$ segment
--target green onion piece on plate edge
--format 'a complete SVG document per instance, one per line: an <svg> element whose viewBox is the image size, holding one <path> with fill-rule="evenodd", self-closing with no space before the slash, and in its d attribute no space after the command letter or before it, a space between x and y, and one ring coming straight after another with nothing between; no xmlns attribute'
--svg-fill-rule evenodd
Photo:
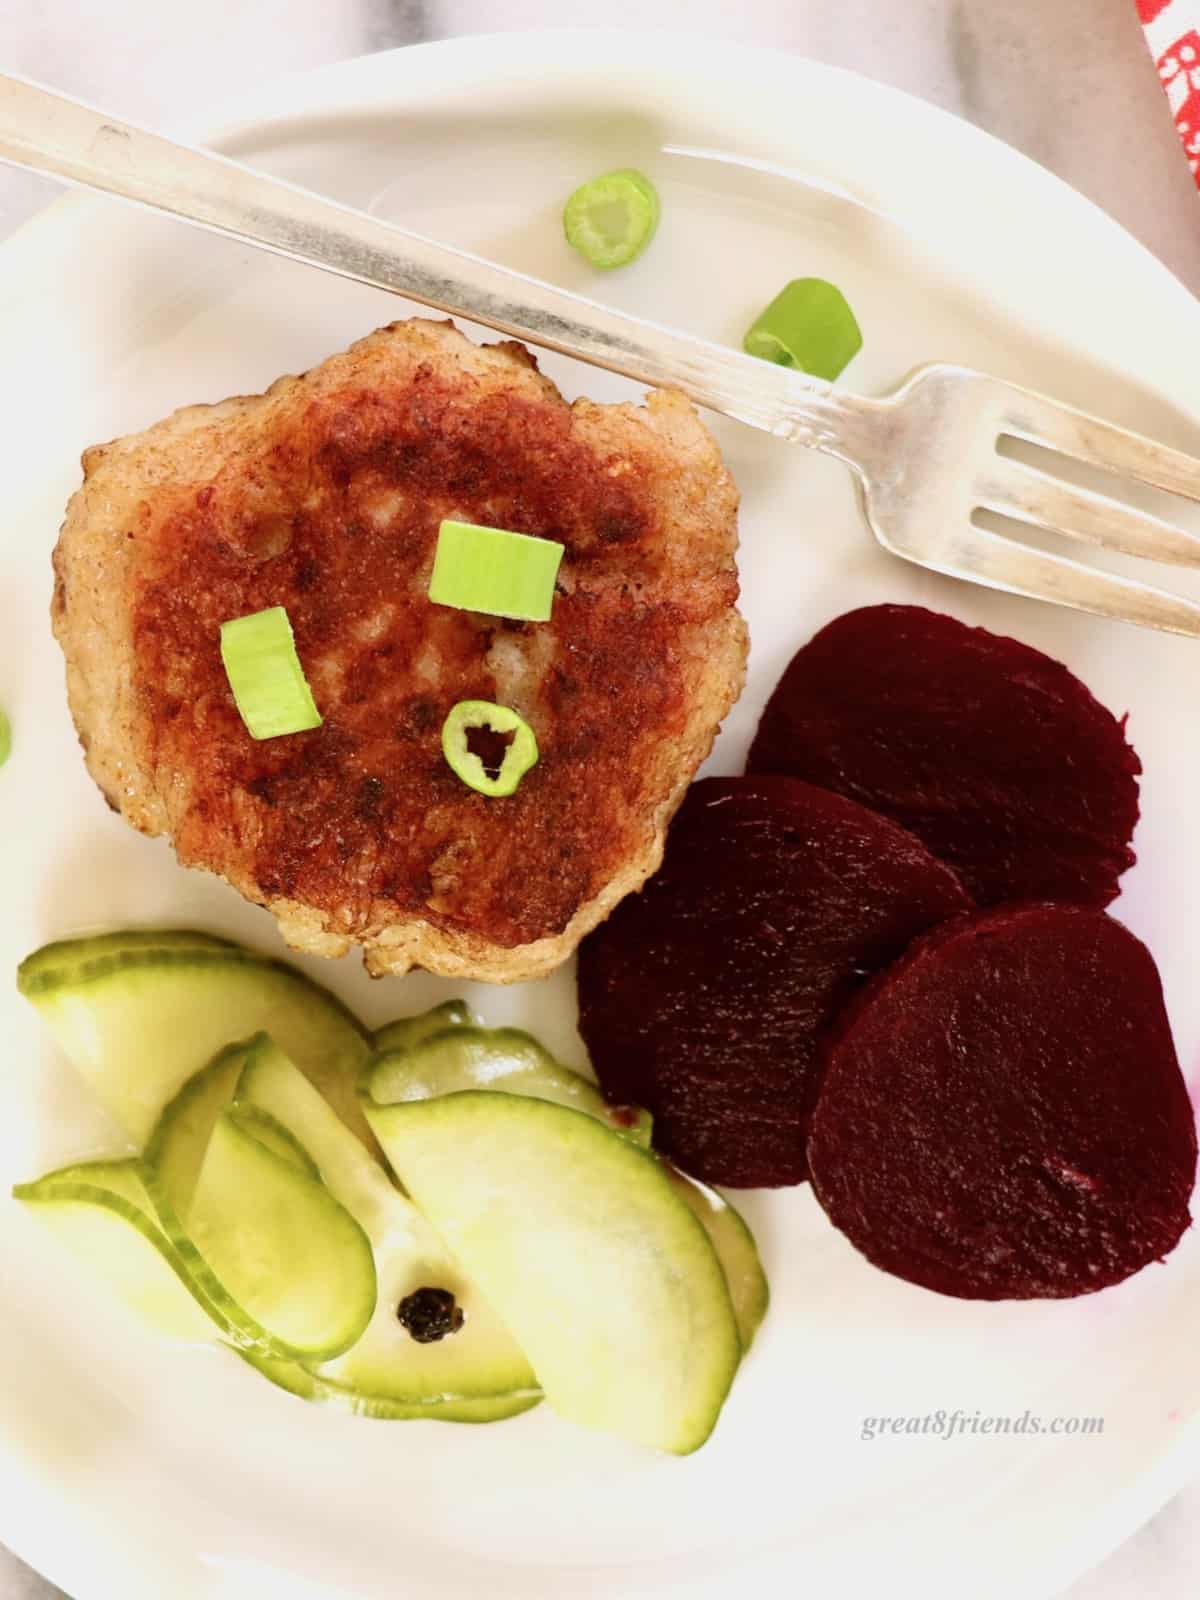
<svg viewBox="0 0 1200 1600"><path fill-rule="evenodd" d="M660 201L653 183L641 172L629 168L615 170L585 182L568 197L563 212L563 226L567 242L593 266L603 270L627 265L643 253L653 237L660 219Z"/></svg>
<svg viewBox="0 0 1200 1600"><path fill-rule="evenodd" d="M857 320L841 291L833 284L818 278L802 278L789 282L758 317L744 336L743 347L747 353L830 381L835 380L862 348L863 340Z"/></svg>

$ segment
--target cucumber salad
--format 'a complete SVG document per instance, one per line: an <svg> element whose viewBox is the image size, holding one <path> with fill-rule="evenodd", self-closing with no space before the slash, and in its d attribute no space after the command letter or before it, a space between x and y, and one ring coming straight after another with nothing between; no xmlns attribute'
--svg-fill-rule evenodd
<svg viewBox="0 0 1200 1600"><path fill-rule="evenodd" d="M525 1032L483 1026L460 1000L369 1033L333 995L289 965L203 932L132 931L46 945L22 962L17 981L84 1083L120 1124L140 1154L71 1164L16 1187L13 1194L136 1314L168 1338L224 1346L280 1389L366 1417L485 1423L513 1417L545 1400L563 1417L665 1451L688 1454L706 1441L767 1306L767 1287L751 1232L731 1204L652 1153L648 1112L610 1105L593 1083L562 1066Z"/></svg>

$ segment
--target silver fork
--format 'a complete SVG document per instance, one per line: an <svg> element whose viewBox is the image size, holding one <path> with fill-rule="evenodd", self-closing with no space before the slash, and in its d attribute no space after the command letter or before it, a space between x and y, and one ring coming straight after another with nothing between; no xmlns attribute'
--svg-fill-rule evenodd
<svg viewBox="0 0 1200 1600"><path fill-rule="evenodd" d="M1081 488L998 452L1003 436L1027 441L1130 480L1200 502L1200 461L1021 387L961 367L939 364L919 368L894 394L881 398L860 397L793 371L616 311L465 252L429 240L213 153L166 140L20 78L0 76L0 160L103 191L333 273L390 291L652 386L674 386L699 404L783 439L828 453L848 464L859 480L868 524L886 550L931 570L1008 592L1200 638L1200 604L986 530L971 519L982 509L1089 544L1157 561L1200 567L1200 538L1109 496Z"/></svg>

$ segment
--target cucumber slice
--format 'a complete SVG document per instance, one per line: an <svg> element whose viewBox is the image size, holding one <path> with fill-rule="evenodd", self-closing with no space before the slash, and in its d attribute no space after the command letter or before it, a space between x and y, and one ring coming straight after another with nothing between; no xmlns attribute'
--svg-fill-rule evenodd
<svg viewBox="0 0 1200 1600"><path fill-rule="evenodd" d="M148 1185L148 1176L144 1163L138 1157L116 1160L100 1160L77 1163L58 1169L31 1183L13 1185L13 1196L21 1200L38 1199L65 1186L85 1185L101 1189L128 1204L158 1226L157 1212Z"/></svg>
<svg viewBox="0 0 1200 1600"><path fill-rule="evenodd" d="M369 1036L337 999L291 966L234 946L150 946L119 951L81 940L98 951L67 967L42 961L47 951L36 952L19 969L18 987L41 1013L72 1064L140 1148L148 1140L162 1111L184 1083L228 1041L231 1032L270 1031L361 1139L371 1139L355 1095L355 1079L370 1054Z"/></svg>
<svg viewBox="0 0 1200 1600"><path fill-rule="evenodd" d="M432 1420L446 1422L486 1423L500 1421L521 1414L540 1403L543 1394L536 1388L512 1393L467 1398L451 1397L419 1404L408 1404L386 1395L369 1394L325 1378L297 1363L289 1363L239 1350L235 1352L275 1385L307 1401L329 1405L360 1417L383 1420Z"/></svg>
<svg viewBox="0 0 1200 1600"><path fill-rule="evenodd" d="M374 1285L373 1262L362 1232L318 1183L262 1146L227 1116L216 1127L196 1198L197 1231L210 1247L206 1256L177 1217L154 1170L140 1159L76 1164L14 1188L14 1196L32 1207L70 1249L93 1269L122 1301L158 1331L184 1340L213 1342L220 1336L260 1358L287 1361L309 1353L313 1326L324 1327L320 1349L336 1349L353 1340L370 1315ZM227 1286L237 1283L245 1304Z"/></svg>
<svg viewBox="0 0 1200 1600"><path fill-rule="evenodd" d="M252 1040L243 1040L227 1046L186 1082L161 1113L144 1151L145 1160L157 1170L162 1187L178 1216L186 1221L199 1172L216 1119L232 1100L239 1079L257 1036Z"/></svg>
<svg viewBox="0 0 1200 1600"><path fill-rule="evenodd" d="M377 1105L422 1100L467 1091L483 1090L544 1100L575 1108L606 1123L639 1145L649 1146L652 1126L651 1114L638 1108L612 1107L592 1082L559 1064L530 1034L514 1029L462 1025L432 1033L403 1050L394 1049L376 1058L363 1076L363 1090Z"/></svg>
<svg viewBox="0 0 1200 1600"><path fill-rule="evenodd" d="M54 985L66 978L78 979L81 971L97 960L110 963L113 959L158 949L217 948L236 948L230 941L216 935L197 930L157 929L127 929L53 942L42 947L24 959L18 970L18 984L23 993L32 993L36 988Z"/></svg>
<svg viewBox="0 0 1200 1600"><path fill-rule="evenodd" d="M432 1035L459 1026L478 1026L477 1021L466 1002L460 999L452 999L420 1015L397 1019L375 1031L373 1035L374 1050L378 1053L405 1050L413 1047Z"/></svg>
<svg viewBox="0 0 1200 1600"><path fill-rule="evenodd" d="M286 1126L268 1112L256 1106L235 1102L229 1107L228 1116L243 1132L248 1134L267 1149L309 1177L320 1182L320 1172L315 1162Z"/></svg>
<svg viewBox="0 0 1200 1600"><path fill-rule="evenodd" d="M261 1143L226 1111L214 1126L195 1187L188 1220L188 1234L215 1275L238 1306L267 1331L280 1352L296 1359L332 1357L353 1345L367 1325L375 1308L376 1282L372 1249L360 1226L323 1185Z"/></svg>
<svg viewBox="0 0 1200 1600"><path fill-rule="evenodd" d="M384 1106L364 1102L372 1126L406 1188L487 1295L528 1354L551 1406L578 1422L676 1453L688 1453L704 1443L716 1421L740 1359L740 1343L725 1277L707 1234L654 1157L587 1114L550 1102L507 1094L463 1092Z"/></svg>
<svg viewBox="0 0 1200 1600"><path fill-rule="evenodd" d="M220 1114L230 1108L240 1077L258 1042L268 1037L260 1034L226 1047L211 1062L190 1078L161 1114L144 1152L144 1159L155 1168L168 1199L181 1220L187 1218L195 1186L212 1131ZM315 1177L318 1168L301 1145L276 1120L249 1108L234 1108L235 1119L270 1149Z"/></svg>
<svg viewBox="0 0 1200 1600"><path fill-rule="evenodd" d="M448 1399L491 1399L536 1391L538 1385L528 1361L502 1321L412 1202L397 1191L380 1164L367 1154L281 1050L267 1039L255 1047L238 1086L239 1105L258 1107L284 1125L316 1161L324 1184L364 1229L374 1248L379 1291L374 1315L359 1341L339 1359L322 1364L315 1375L381 1405L419 1406ZM449 1290L464 1315L463 1327L439 1340L422 1344L414 1340L396 1317L400 1302L422 1286Z"/></svg>
<svg viewBox="0 0 1200 1600"><path fill-rule="evenodd" d="M182 1257L161 1228L146 1186L143 1164L135 1158L125 1161L80 1164L53 1172L36 1181L14 1186L13 1195L31 1208L59 1241L107 1286L137 1317L160 1333L185 1340L210 1342L221 1332L233 1337L232 1327L203 1292Z"/></svg>
<svg viewBox="0 0 1200 1600"><path fill-rule="evenodd" d="M717 1191L664 1162L663 1167L676 1190L704 1226L723 1269L729 1289L743 1353L748 1352L769 1305L769 1289L752 1232L734 1206Z"/></svg>

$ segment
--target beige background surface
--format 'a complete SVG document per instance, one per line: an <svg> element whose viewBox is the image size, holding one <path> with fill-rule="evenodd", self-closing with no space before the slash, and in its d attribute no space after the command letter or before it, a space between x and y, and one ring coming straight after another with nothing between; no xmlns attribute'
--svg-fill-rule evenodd
<svg viewBox="0 0 1200 1600"><path fill-rule="evenodd" d="M1196 292L1200 292L1200 207L1136 20L1133 0L602 0L285 0L206 0L202 7L160 0L8 0L0 9L0 69L26 74L165 130L263 79L361 53L443 36L550 25L661 26L777 46L860 71L918 94L973 120L1051 168L1109 211L1160 256ZM1200 1592L1200 1485L1183 1493L1126 1546L1069 1591L1069 1600L1190 1600ZM0 167L0 239L56 194L53 184ZM59 1593L0 1549L0 1600L50 1600ZM917 1594L919 1579L897 1577L896 1595Z"/></svg>

